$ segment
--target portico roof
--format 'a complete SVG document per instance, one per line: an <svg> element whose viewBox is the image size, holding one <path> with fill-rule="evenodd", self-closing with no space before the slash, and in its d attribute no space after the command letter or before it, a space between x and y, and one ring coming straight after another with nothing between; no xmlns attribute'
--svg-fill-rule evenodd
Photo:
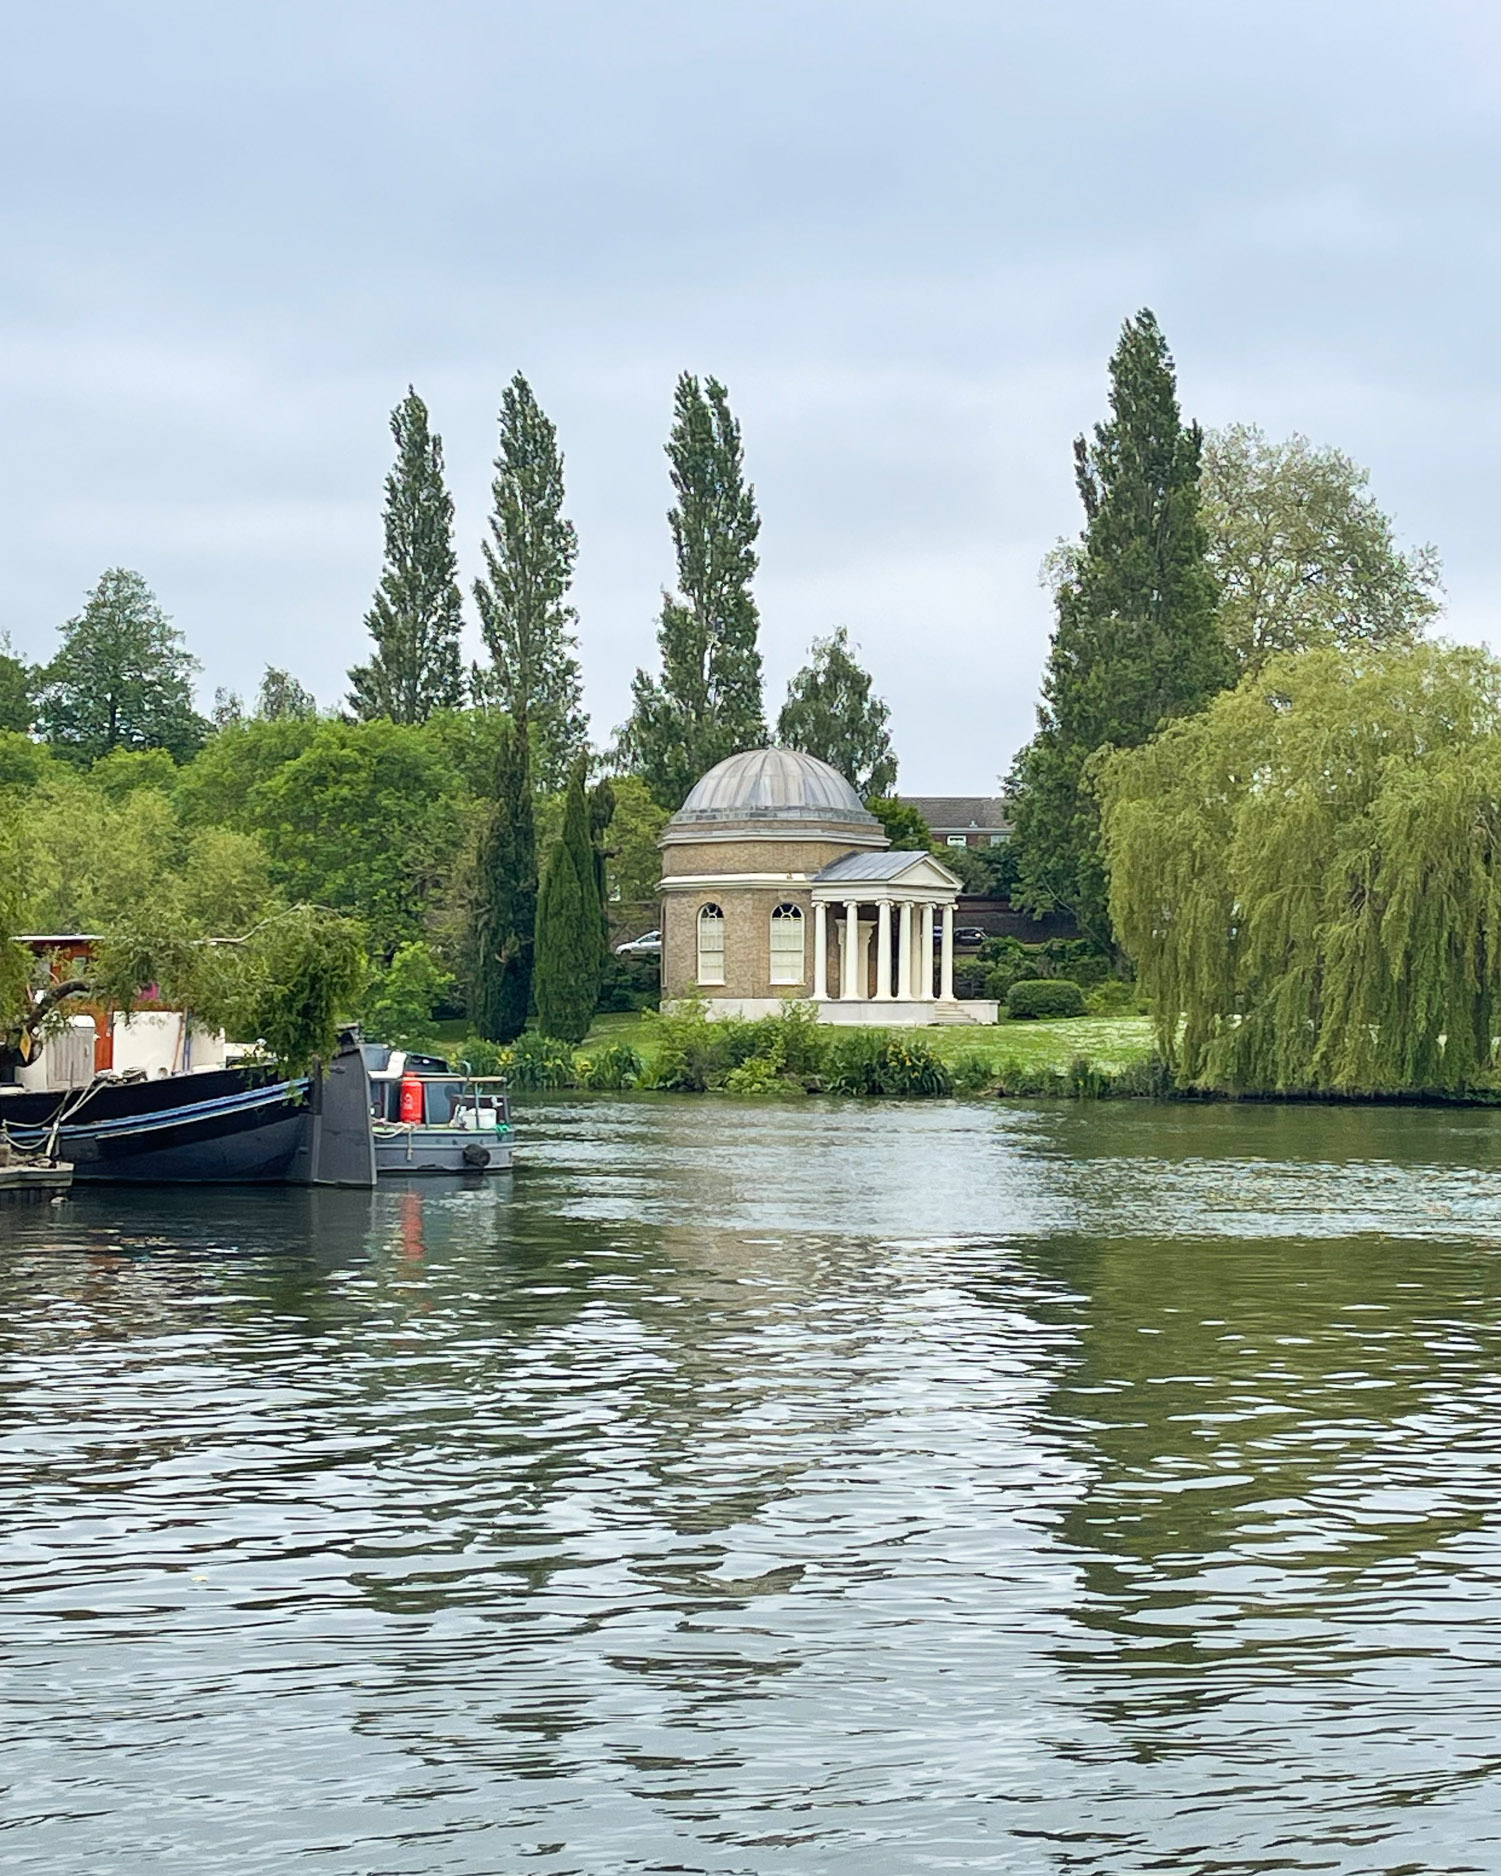
<svg viewBox="0 0 1501 1876"><path fill-rule="evenodd" d="M887 851L882 852L855 852L842 856L819 871L812 880L813 887L862 885L907 886L928 886L957 892L962 881L930 853L923 851Z"/></svg>

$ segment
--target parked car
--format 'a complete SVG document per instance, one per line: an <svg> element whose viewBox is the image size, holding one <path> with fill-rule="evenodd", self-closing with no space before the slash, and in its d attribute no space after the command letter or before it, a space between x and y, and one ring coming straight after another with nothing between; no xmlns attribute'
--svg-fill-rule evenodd
<svg viewBox="0 0 1501 1876"><path fill-rule="evenodd" d="M954 939L956 946L964 948L977 948L984 943L988 935L983 928L976 926L961 926L955 928Z"/></svg>
<svg viewBox="0 0 1501 1876"><path fill-rule="evenodd" d="M638 957L661 955L662 943L660 929L653 929L631 940L620 943L615 947L616 955Z"/></svg>

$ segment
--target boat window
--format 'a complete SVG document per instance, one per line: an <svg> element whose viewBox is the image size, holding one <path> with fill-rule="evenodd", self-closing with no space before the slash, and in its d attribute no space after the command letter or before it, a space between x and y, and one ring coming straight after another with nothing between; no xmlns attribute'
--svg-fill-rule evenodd
<svg viewBox="0 0 1501 1876"><path fill-rule="evenodd" d="M720 907L714 904L705 904L700 910L698 917L698 939L697 943L698 965L697 980L701 985L723 985L725 981L725 936L724 915Z"/></svg>
<svg viewBox="0 0 1501 1876"><path fill-rule="evenodd" d="M449 1125L452 1121L454 1108L462 1093L464 1084L461 1078L450 1081L424 1080L426 1101L425 1116L428 1125Z"/></svg>
<svg viewBox="0 0 1501 1876"><path fill-rule="evenodd" d="M801 985L804 981L804 922L802 910L791 902L777 905L771 916L770 963L770 984L775 985Z"/></svg>

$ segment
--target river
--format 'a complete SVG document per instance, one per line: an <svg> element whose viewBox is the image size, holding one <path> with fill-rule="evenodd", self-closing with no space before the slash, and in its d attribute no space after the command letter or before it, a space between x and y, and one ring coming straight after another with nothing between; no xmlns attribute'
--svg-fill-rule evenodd
<svg viewBox="0 0 1501 1876"><path fill-rule="evenodd" d="M0 1214L0 1869L61 1875L622 1876L905 1876L918 1872L1501 1872L1501 1112L1387 1108L777 1103L631 1097L523 1106L519 1171L475 1191L79 1193L62 1205Z"/></svg>

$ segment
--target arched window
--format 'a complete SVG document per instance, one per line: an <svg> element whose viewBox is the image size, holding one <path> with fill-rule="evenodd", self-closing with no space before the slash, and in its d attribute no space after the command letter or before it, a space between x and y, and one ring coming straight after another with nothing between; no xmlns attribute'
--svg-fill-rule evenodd
<svg viewBox="0 0 1501 1876"><path fill-rule="evenodd" d="M770 957L770 983L775 986L801 985L805 980L804 947L804 918L801 909L791 902L777 905L771 916Z"/></svg>
<svg viewBox="0 0 1501 1876"><path fill-rule="evenodd" d="M724 914L718 905L710 903L702 906L698 915L697 934L697 981L704 985L723 985L725 981L725 957Z"/></svg>

